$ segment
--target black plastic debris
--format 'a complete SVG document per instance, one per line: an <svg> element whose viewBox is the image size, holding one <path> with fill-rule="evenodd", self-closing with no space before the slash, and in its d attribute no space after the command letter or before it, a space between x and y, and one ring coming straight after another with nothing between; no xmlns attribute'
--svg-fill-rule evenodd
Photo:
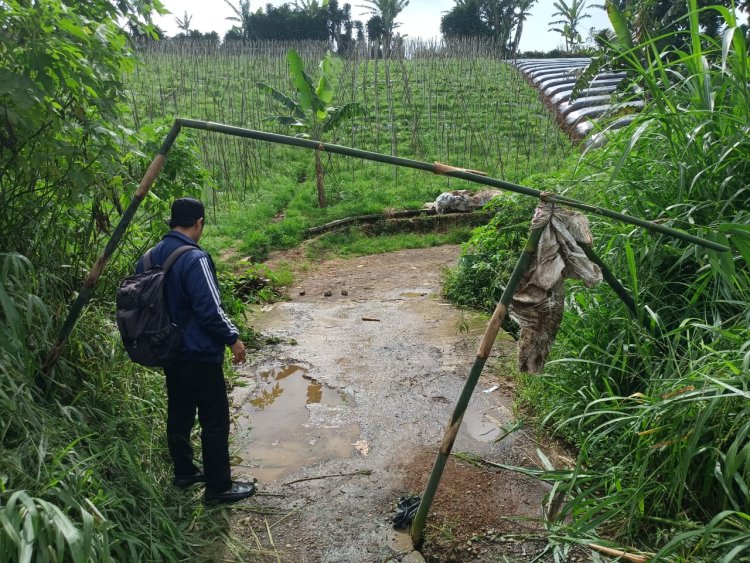
<svg viewBox="0 0 750 563"><path fill-rule="evenodd" d="M420 503L421 499L419 496L414 496L410 497L401 497L398 502L395 516L393 520L393 527L396 529L406 529L411 525Z"/></svg>

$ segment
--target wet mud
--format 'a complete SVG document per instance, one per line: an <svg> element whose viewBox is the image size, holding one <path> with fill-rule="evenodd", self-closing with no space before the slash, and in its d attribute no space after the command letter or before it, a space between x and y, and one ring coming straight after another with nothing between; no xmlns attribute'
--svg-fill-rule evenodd
<svg viewBox="0 0 750 563"><path fill-rule="evenodd" d="M261 482L271 482L294 470L333 457L343 459L351 457L356 451L353 446L360 434L355 409L355 400L344 392L335 390L309 377L305 367L295 364L281 365L259 372L255 378L243 378L245 386L233 394L236 435L235 443L242 445L234 454L241 457L245 468L252 470L253 476Z"/></svg>
<svg viewBox="0 0 750 563"><path fill-rule="evenodd" d="M422 493L444 430L475 356L486 319L459 310L439 298L442 269L455 264L459 248L450 246L325 262L301 279L290 293L292 299L252 311L252 327L290 343L267 346L242 368L238 384L232 391L235 476L258 479L260 494L232 517L232 531L243 540L255 560L307 561L419 561L421 556L411 551L408 539L394 532L391 523L399 496ZM526 561L524 553L539 553L546 543L538 539L542 503L548 488L542 483L513 472L487 470L453 458L449 461L430 516L423 554L429 560ZM539 466L536 450L540 446L528 430L516 431L497 441L516 425L509 372L516 346L508 336L500 336L471 401L453 450L509 464ZM555 465L563 465L562 454L553 448L543 448ZM507 534L520 534L528 539L506 543Z"/></svg>

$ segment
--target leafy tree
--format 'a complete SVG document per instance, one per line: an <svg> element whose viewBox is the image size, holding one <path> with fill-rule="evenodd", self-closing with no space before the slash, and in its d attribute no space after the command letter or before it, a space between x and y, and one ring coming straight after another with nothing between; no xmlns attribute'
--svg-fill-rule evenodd
<svg viewBox="0 0 750 563"><path fill-rule="evenodd" d="M353 34L355 26L353 21L350 19L344 23L344 33L337 36L336 45L337 53L343 56L347 56L354 48L356 41L354 38Z"/></svg>
<svg viewBox="0 0 750 563"><path fill-rule="evenodd" d="M366 25L367 37L369 41L374 42L382 42L385 32L383 21L381 17L377 15L375 15L368 19Z"/></svg>
<svg viewBox="0 0 750 563"><path fill-rule="evenodd" d="M228 43L240 41L244 41L244 36L242 28L237 26L234 26L228 30L225 34L223 39L224 43Z"/></svg>
<svg viewBox="0 0 750 563"><path fill-rule="evenodd" d="M492 30L493 36L497 38L502 46L508 51L514 27L516 22L515 17L516 6L519 0L486 0L483 6L484 17Z"/></svg>
<svg viewBox="0 0 750 563"><path fill-rule="evenodd" d="M154 36L150 20L152 10L165 11L158 0L123 0L116 2L101 0L46 0L40 3L21 0L4 0L0 5L0 252L22 251L32 260L43 259L46 264L76 264L94 248L99 228L106 228L106 209L119 206L119 188L125 181L120 163L123 146L129 146L130 133L118 123L124 90L121 78L133 65L127 37L123 27ZM68 268L60 273L76 278L77 268ZM70 253L75 250L79 254L70 262ZM89 220L91 229L83 228Z"/></svg>
<svg viewBox="0 0 750 563"><path fill-rule="evenodd" d="M441 24L441 31L446 38L464 36L494 37L508 54L514 55L519 45L523 28L523 23L529 15L529 10L539 0L456 0L455 6L442 17Z"/></svg>
<svg viewBox="0 0 750 563"><path fill-rule="evenodd" d="M524 24L527 19L531 14L530 10L536 2L538 0L519 0L515 13L516 21L515 36L511 48L511 53L514 57L518 52Z"/></svg>
<svg viewBox="0 0 750 563"><path fill-rule="evenodd" d="M302 40L309 40L328 41L328 27L327 12L321 8L315 9L308 6L308 9L293 9L288 3L278 7L267 5L264 10L260 10L250 15L248 24L250 37L254 40L275 40L279 41Z"/></svg>
<svg viewBox="0 0 750 563"><path fill-rule="evenodd" d="M323 0L319 3L318 0L294 0L294 7L296 11L305 13L309 16L313 16L323 10L326 9L329 3L329 0Z"/></svg>
<svg viewBox="0 0 750 563"><path fill-rule="evenodd" d="M351 17L351 5L347 3L340 7L338 0L324 0L319 3L315 0L295 0L295 8L315 22L315 26L325 15L329 44L340 54L345 54L350 50L353 44L353 37L354 23Z"/></svg>
<svg viewBox="0 0 750 563"><path fill-rule="evenodd" d="M369 43L369 57L374 58L383 57L384 29L382 18L379 16L375 15L367 20L365 27L366 29L367 39Z"/></svg>
<svg viewBox="0 0 750 563"><path fill-rule="evenodd" d="M328 41L338 52L344 52L353 44L352 34L354 27L351 17L351 5L345 4L340 9L338 0L295 0L293 4L285 4L278 6L268 4L255 12L250 12L250 0L239 0L239 6L234 6L230 0L224 0L236 14L226 19L239 23L225 34L225 41L248 40L274 40L278 41L305 40Z"/></svg>
<svg viewBox="0 0 750 563"><path fill-rule="evenodd" d="M166 32L157 25L150 25L146 28L139 24L132 22L127 22L124 28L127 32L128 37L136 42L140 42L159 41L166 38Z"/></svg>
<svg viewBox="0 0 750 563"><path fill-rule="evenodd" d="M394 29L401 25L396 20L397 16L409 5L409 0L365 0L366 4L359 6L364 8L374 17L379 17L382 28L382 37L385 56L389 56L393 39ZM372 37L369 31L369 20L368 23L368 36Z"/></svg>
<svg viewBox="0 0 750 563"><path fill-rule="evenodd" d="M356 41L359 43L364 42L365 40L364 24L361 21L357 20L354 23L354 28L356 31Z"/></svg>
<svg viewBox="0 0 750 563"><path fill-rule="evenodd" d="M338 0L329 0L327 7L327 14L329 30L329 38L331 45L335 45L337 53L341 54L345 54L350 51L354 43L353 32L355 25L351 17L351 4L345 3L340 9Z"/></svg>
<svg viewBox="0 0 750 563"><path fill-rule="evenodd" d="M443 36L447 38L458 37L488 37L492 35L492 31L489 26L483 18L482 4L481 0L465 0L467 1L458 2L454 8L442 16L440 29Z"/></svg>
<svg viewBox="0 0 750 563"><path fill-rule="evenodd" d="M193 29L186 33L181 33L172 38L174 40L186 40L192 42L201 42L205 44L217 48L221 42L217 32L209 32L203 33L198 30Z"/></svg>
<svg viewBox="0 0 750 563"><path fill-rule="evenodd" d="M227 5L231 8L235 15L225 18L229 21L237 22L240 26L236 26L240 35L243 40L250 40L251 36L250 25L250 19L252 15L250 8L250 0L238 0L238 6L236 6L229 0L224 0ZM233 31L235 27L233 27L228 34L231 32L232 36L230 40L236 38L237 32Z"/></svg>
<svg viewBox="0 0 750 563"><path fill-rule="evenodd" d="M317 87L313 86L313 82L304 70L303 62L296 51L290 50L287 55L292 81L297 94L298 102L262 81L257 83L258 87L287 109L287 113L267 118L284 126L295 128L299 130L298 136L320 141L325 134L335 129L340 123L362 113L358 103L349 103L338 107L330 105L335 95L333 76L333 60L329 50L319 66L321 72ZM323 169L320 156L320 150L315 150L316 183L319 207L324 208L326 204Z"/></svg>

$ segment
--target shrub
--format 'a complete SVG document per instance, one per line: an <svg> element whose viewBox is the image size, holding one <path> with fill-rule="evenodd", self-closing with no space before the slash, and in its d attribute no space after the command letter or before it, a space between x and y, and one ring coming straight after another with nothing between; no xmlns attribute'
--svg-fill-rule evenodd
<svg viewBox="0 0 750 563"><path fill-rule="evenodd" d="M475 229L470 240L463 245L458 265L446 273L443 285L444 296L460 305L478 308L489 312L493 310L504 288L503 282L509 277L517 259L524 247L535 203L528 198L512 194L504 194L495 198L485 206L484 210L491 210L495 214L488 224Z"/></svg>

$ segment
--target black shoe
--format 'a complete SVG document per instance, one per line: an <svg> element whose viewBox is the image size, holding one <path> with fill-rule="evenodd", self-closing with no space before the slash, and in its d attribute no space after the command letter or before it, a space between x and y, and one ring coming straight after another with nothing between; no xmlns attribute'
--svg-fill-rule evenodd
<svg viewBox="0 0 750 563"><path fill-rule="evenodd" d="M200 483L205 483L206 479L203 471L199 469L194 474L186 476L175 476L173 482L175 486L181 489L185 489L195 484Z"/></svg>
<svg viewBox="0 0 750 563"><path fill-rule="evenodd" d="M255 493L256 489L253 483L235 481L232 484L231 488L222 492L214 492L206 490L204 494L204 502L207 504L222 503L233 503L247 498L251 496Z"/></svg>

